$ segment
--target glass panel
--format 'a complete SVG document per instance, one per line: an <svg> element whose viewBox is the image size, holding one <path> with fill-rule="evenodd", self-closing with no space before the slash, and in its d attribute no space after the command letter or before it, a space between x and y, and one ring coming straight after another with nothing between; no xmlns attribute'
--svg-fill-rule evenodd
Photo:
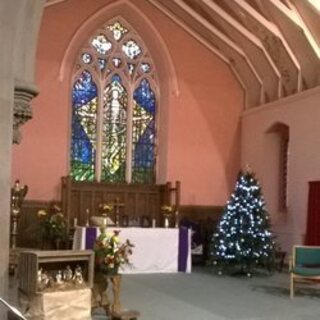
<svg viewBox="0 0 320 320"><path fill-rule="evenodd" d="M91 63L92 59L92 58L91 54L87 53L83 53L82 56L82 61L86 64L87 64Z"/></svg>
<svg viewBox="0 0 320 320"><path fill-rule="evenodd" d="M118 68L119 67L121 66L122 62L123 61L119 58L116 57L112 59L113 65Z"/></svg>
<svg viewBox="0 0 320 320"><path fill-rule="evenodd" d="M134 93L133 125L133 147L132 151L133 155L132 166L132 183L155 183L155 174L154 170L155 164L155 116L156 104L155 95L150 86L148 80L143 79Z"/></svg>
<svg viewBox="0 0 320 320"><path fill-rule="evenodd" d="M142 52L142 51L138 44L133 40L130 40L123 44L122 48L123 52L127 55L125 56L129 57L130 59L134 59L138 57Z"/></svg>
<svg viewBox="0 0 320 320"><path fill-rule="evenodd" d="M114 39L118 41L128 32L128 28L127 30L120 22L117 21L112 24L113 25L108 25L107 27L113 34Z"/></svg>
<svg viewBox="0 0 320 320"><path fill-rule="evenodd" d="M104 59L98 58L98 62L100 70L104 71L106 67L107 61L108 60Z"/></svg>
<svg viewBox="0 0 320 320"><path fill-rule="evenodd" d="M151 69L151 67L149 63L141 63L141 64L140 68L142 72L147 73L149 73Z"/></svg>
<svg viewBox="0 0 320 320"><path fill-rule="evenodd" d="M110 84L106 88L104 92L103 132L102 149L102 180L110 182L125 182L126 158L126 137L127 131L126 127L127 117L127 93L121 82L121 78L117 75L114 75L111 80Z"/></svg>
<svg viewBox="0 0 320 320"><path fill-rule="evenodd" d="M95 164L96 136L97 102L98 104L97 93L97 87L92 78L91 74L87 71L83 71L73 85L72 96L73 101L72 106L72 130L71 153L71 175L74 180L81 181L86 180L93 181L95 174L94 168Z"/></svg>
<svg viewBox="0 0 320 320"><path fill-rule="evenodd" d="M107 39L105 35L101 34L99 35L97 35L92 41L92 45L96 50L97 52L101 54L105 54L109 51L110 51L112 47L112 43Z"/></svg>
<svg viewBox="0 0 320 320"><path fill-rule="evenodd" d="M135 69L135 64L129 63L127 63L129 74L132 75Z"/></svg>

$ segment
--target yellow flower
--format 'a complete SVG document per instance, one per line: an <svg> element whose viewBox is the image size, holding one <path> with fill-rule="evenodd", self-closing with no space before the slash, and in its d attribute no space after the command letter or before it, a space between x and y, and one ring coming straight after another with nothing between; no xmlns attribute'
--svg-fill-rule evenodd
<svg viewBox="0 0 320 320"><path fill-rule="evenodd" d="M104 212L111 212L113 209L113 205L111 205L113 204L103 203L99 205L100 210Z"/></svg>
<svg viewBox="0 0 320 320"><path fill-rule="evenodd" d="M40 218L46 216L47 216L47 212L44 210L42 209L37 212L37 216Z"/></svg>
<svg viewBox="0 0 320 320"><path fill-rule="evenodd" d="M163 205L161 208L161 210L165 212L166 213L171 213L173 211L173 207L168 205Z"/></svg>
<svg viewBox="0 0 320 320"><path fill-rule="evenodd" d="M120 242L120 241L119 237L114 236L113 239L115 243L119 244Z"/></svg>
<svg viewBox="0 0 320 320"><path fill-rule="evenodd" d="M64 219L64 216L62 212L58 212L56 215L57 217L62 219L63 217Z"/></svg>

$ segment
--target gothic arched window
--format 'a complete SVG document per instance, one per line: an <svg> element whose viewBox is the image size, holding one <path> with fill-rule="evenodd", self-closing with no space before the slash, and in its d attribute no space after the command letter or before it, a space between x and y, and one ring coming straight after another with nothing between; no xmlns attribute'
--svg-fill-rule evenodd
<svg viewBox="0 0 320 320"><path fill-rule="evenodd" d="M71 168L70 173L75 181L102 181L119 183L123 182L134 183L155 183L156 139L156 109L159 95L156 78L156 72L151 58L142 40L127 23L117 19L106 24L94 33L79 53L75 67L72 91L72 125L71 148Z"/></svg>

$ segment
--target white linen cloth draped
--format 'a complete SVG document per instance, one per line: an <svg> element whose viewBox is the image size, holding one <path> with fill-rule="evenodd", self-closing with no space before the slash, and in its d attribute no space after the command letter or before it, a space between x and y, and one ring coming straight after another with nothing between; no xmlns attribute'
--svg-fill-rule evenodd
<svg viewBox="0 0 320 320"><path fill-rule="evenodd" d="M121 228L109 227L107 232L113 232L113 230L119 230L120 232L119 237L121 242L125 242L127 238L134 244L133 253L130 257L131 266L126 266L120 269L120 273L171 273L178 272L179 250L179 239L181 242L181 237L179 237L179 229L153 228ZM86 249L92 249L92 240L88 242L87 235L89 230L95 232L94 237L98 236L100 233L100 228L93 228L77 227L74 234L73 249L77 250ZM189 229L187 236L186 243L187 248L186 265L183 271L188 273L191 272L191 252L190 248L191 240L191 233Z"/></svg>

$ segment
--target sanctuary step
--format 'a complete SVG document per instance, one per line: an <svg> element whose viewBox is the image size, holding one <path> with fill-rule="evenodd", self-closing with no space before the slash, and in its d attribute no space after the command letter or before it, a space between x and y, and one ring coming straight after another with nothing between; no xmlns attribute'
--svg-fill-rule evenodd
<svg viewBox="0 0 320 320"><path fill-rule="evenodd" d="M126 311L114 312L112 314L112 320L137 320L140 315L140 312L135 310L124 310Z"/></svg>

